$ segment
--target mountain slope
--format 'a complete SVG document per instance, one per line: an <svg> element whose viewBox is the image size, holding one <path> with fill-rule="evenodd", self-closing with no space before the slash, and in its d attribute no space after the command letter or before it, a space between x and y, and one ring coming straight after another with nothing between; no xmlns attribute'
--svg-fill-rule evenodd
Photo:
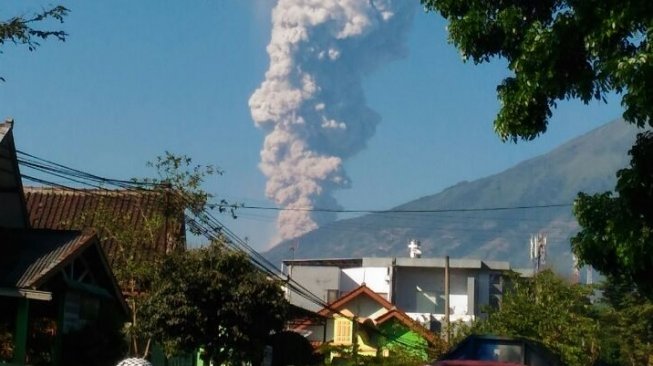
<svg viewBox="0 0 653 366"><path fill-rule="evenodd" d="M564 271L570 267L569 239L577 230L577 225L572 215L570 206L542 208L483 211L412 213L387 213L371 214L352 219L338 221L304 235L294 240L282 243L263 254L275 264L290 257L301 258L351 257L372 256L407 256L406 245L411 238L420 239L424 256L470 257L484 259L508 260L515 266L526 266L528 262L528 240L532 233L543 232L548 236L548 263ZM500 173L470 182L462 182L433 195L423 197L394 208L405 211L467 209L498 207L539 206L571 203L579 191L591 193L609 190L614 187L616 171L626 166L628 161L627 151L634 141L637 130L621 120L616 120L570 141L546 154L530 159Z"/></svg>

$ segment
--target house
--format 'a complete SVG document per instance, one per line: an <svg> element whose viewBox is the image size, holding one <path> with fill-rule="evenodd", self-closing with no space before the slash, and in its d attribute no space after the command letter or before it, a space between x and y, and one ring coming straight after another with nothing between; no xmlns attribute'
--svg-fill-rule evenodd
<svg viewBox="0 0 653 366"><path fill-rule="evenodd" d="M109 338L109 329L98 325L110 319L118 319L115 323L106 326L119 326L128 314L128 309L102 249L97 235L92 230L57 230L33 228L29 222L13 136L13 121L8 121L0 124L0 334L1 348L6 351L0 355L0 362L10 361L17 365L46 361L53 365L62 364L64 354L77 356L89 350L68 341L72 335L87 330L94 332L105 330L105 337Z"/></svg>
<svg viewBox="0 0 653 366"><path fill-rule="evenodd" d="M439 337L425 328L389 302L386 298L376 293L365 284L361 285L332 302L317 313L327 319L326 324L306 323L297 327L295 331L303 334L315 345L328 345L331 357L341 357L344 349L359 356L388 356L398 352L411 355L426 362L430 357L430 351L441 350L444 344Z"/></svg>
<svg viewBox="0 0 653 366"><path fill-rule="evenodd" d="M168 200L164 192L141 189L119 189L115 190L101 189L70 189L46 187L24 187L25 201L29 223L34 228L65 230L93 228L97 230L100 237L102 246L106 253L112 266L119 265L121 252L123 252L125 243L117 240L111 231L112 227L130 227L136 238L122 238L122 241L136 241L137 248L132 248L140 260L151 260L156 256L168 254L177 250L184 250L186 241L183 210L173 210L165 205Z"/></svg>
<svg viewBox="0 0 653 366"><path fill-rule="evenodd" d="M446 258L412 258L366 257L361 258L327 259L307 259L283 260L282 267L284 273L309 291L321 297L324 302L331 302L348 292L365 283L369 289L401 310L414 320L435 331L439 330L445 317L445 276ZM503 285L502 273L511 269L508 262L473 260L475 259L449 259L449 313L451 322L462 321L468 322L483 314L482 310L484 306L495 306L499 304ZM287 296L290 302L308 309L317 311L320 307L287 289Z"/></svg>

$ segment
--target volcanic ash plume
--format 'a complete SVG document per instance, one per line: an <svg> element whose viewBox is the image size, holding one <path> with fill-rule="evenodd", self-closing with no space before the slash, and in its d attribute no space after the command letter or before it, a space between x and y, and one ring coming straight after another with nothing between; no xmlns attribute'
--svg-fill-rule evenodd
<svg viewBox="0 0 653 366"><path fill-rule="evenodd" d="M340 209L333 195L334 190L348 187L350 183L343 167L343 161L365 147L367 141L374 133L380 117L366 105L361 78L380 64L402 56L404 52L403 41L416 7L414 2L405 0L279 0L273 11L271 41L267 48L271 63L262 83L249 100L253 121L267 133L261 153L260 168L267 178L266 195L282 207L294 209L280 212L278 219L279 239L290 239L336 219L336 213L310 211L314 208Z"/></svg>

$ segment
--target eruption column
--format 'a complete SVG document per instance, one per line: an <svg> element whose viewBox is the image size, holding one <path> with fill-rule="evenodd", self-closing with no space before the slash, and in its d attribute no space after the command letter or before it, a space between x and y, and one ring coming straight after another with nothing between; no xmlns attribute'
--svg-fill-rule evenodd
<svg viewBox="0 0 653 366"><path fill-rule="evenodd" d="M416 9L414 2L406 0L279 0L272 14L271 40L267 48L270 64L263 82L250 98L249 103L254 122L267 132L261 154L260 168L267 178L266 195L282 207L294 209L280 212L278 219L278 239L291 239L336 219L336 213L310 211L314 208L340 209L333 195L335 190L350 187L350 182L344 170L343 161L363 149L380 121L380 116L367 106L361 82L363 77L379 65L405 55L404 39Z"/></svg>

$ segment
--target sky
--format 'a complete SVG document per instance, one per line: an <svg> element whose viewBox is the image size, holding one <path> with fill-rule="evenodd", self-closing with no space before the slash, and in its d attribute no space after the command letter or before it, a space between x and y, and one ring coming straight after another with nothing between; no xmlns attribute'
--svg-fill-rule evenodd
<svg viewBox="0 0 653 366"><path fill-rule="evenodd" d="M255 124L248 101L265 79L270 62L266 47L271 39L273 0L227 0L177 1L150 0L74 1L35 1L4 0L0 16L4 20L18 14L26 15L55 3L71 9L63 24L43 24L69 33L66 43L48 39L32 53L25 47L4 44L0 58L0 74L6 81L0 84L0 119L13 118L17 149L104 177L123 178L151 176L154 172L144 164L167 151L190 156L196 164L213 164L225 172L207 181L204 188L219 198L252 206L278 206L266 194L266 177L260 169L261 151L267 131ZM559 103L546 133L535 141L503 144L494 132L492 122L499 108L495 86L508 74L503 60L494 60L488 64L463 63L457 49L447 42L446 23L438 14L424 12L416 0L414 18L405 34L405 55L362 74L362 88L367 106L381 117L375 131L356 153L342 161L351 187L332 192L340 207L353 210L387 209L443 189L464 180L472 180L500 172L521 161L546 152L568 140L621 116L622 111L617 96L608 97L608 104L596 102L585 105L577 101ZM269 248L279 237L276 212L240 208L237 220L224 215L221 222L259 251Z"/></svg>

